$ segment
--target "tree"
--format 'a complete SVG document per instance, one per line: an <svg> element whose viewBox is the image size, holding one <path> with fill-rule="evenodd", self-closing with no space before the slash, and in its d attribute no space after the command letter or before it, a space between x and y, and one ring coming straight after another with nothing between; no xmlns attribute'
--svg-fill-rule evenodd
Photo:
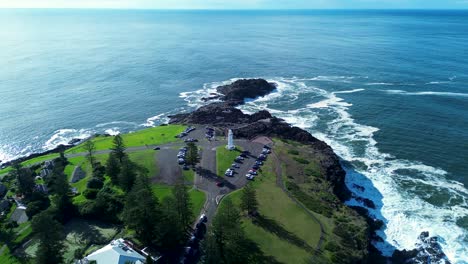
<svg viewBox="0 0 468 264"><path fill-rule="evenodd" d="M33 233L36 234L39 241L39 244L35 259L37 264L60 263L64 263L63 255L65 248L63 240L64 240L65 236L63 231L63 227L58 221L54 219L52 213L47 210L40 213L33 218L31 224Z"/></svg>
<svg viewBox="0 0 468 264"><path fill-rule="evenodd" d="M50 201L47 195L41 192L32 192L32 194L26 210L26 213L30 220L31 218L37 214L42 211L46 209L50 206Z"/></svg>
<svg viewBox="0 0 468 264"><path fill-rule="evenodd" d="M194 217L192 209L192 204L190 199L189 190L186 185L182 183L177 183L172 191L175 201L175 206L177 213L177 219L183 227L189 227L192 222Z"/></svg>
<svg viewBox="0 0 468 264"><path fill-rule="evenodd" d="M194 166L197 164L199 159L198 154L198 149L194 142L191 142L187 143L187 149L188 147L186 159L187 164Z"/></svg>
<svg viewBox="0 0 468 264"><path fill-rule="evenodd" d="M249 263L249 259L248 248L245 248L251 243L248 243L241 225L240 213L229 198L227 198L219 209L218 212L213 220L211 231L208 235L204 245L205 255L206 253L205 263Z"/></svg>
<svg viewBox="0 0 468 264"><path fill-rule="evenodd" d="M154 196L147 178L145 177L138 177L137 181L127 196L124 207L123 218L125 224L136 232L136 237L143 243L149 245L155 244L155 242L159 240L160 230L161 209L157 198Z"/></svg>
<svg viewBox="0 0 468 264"><path fill-rule="evenodd" d="M178 213L176 209L176 202L174 196L167 196L161 201L162 219L161 226L165 227L161 229L161 241L160 248L164 255L169 257L169 260L173 260L170 257L178 254L176 254L180 248L187 240L186 227L182 225L178 220Z"/></svg>
<svg viewBox="0 0 468 264"><path fill-rule="evenodd" d="M101 189L103 187L104 183L101 179L94 177L90 179L87 183L87 188L96 189Z"/></svg>
<svg viewBox="0 0 468 264"><path fill-rule="evenodd" d="M70 186L66 176L63 172L63 167L56 166L53 171L52 175L48 179L48 185L49 189L53 194L52 199L56 213L57 219L63 223L70 219L75 213L75 208L68 194L70 190Z"/></svg>
<svg viewBox="0 0 468 264"><path fill-rule="evenodd" d="M95 155L96 148L93 140L92 139L88 139L83 145L83 146L87 153L86 157L88 161L92 167L93 168L94 168L95 160L94 153Z"/></svg>
<svg viewBox="0 0 468 264"><path fill-rule="evenodd" d="M23 168L21 164L16 162L13 166L14 170L13 172L16 178L17 183L18 191L19 192L23 194L27 197L30 197L33 191L35 186L35 182L34 177L32 171L28 168Z"/></svg>
<svg viewBox="0 0 468 264"><path fill-rule="evenodd" d="M120 162L117 158L115 154L116 153L110 153L106 165L106 173L111 179L112 183L117 184L118 182L118 176L120 172L121 168L120 167Z"/></svg>
<svg viewBox="0 0 468 264"><path fill-rule="evenodd" d="M121 188L128 192L132 189L134 183L136 178L135 167L133 163L127 158L122 159L122 164L120 172L118 176L118 183Z"/></svg>
<svg viewBox="0 0 468 264"><path fill-rule="evenodd" d="M125 154L126 147L124 143L123 139L120 135L116 135L113 140L113 147L111 148L112 152L119 161L121 164L126 156L126 152Z"/></svg>
<svg viewBox="0 0 468 264"><path fill-rule="evenodd" d="M258 207L258 203L256 197L256 192L254 188L253 188L251 184L247 184L243 189L241 193L241 199L240 208L244 211L248 211L246 212L250 215L255 215L257 211Z"/></svg>

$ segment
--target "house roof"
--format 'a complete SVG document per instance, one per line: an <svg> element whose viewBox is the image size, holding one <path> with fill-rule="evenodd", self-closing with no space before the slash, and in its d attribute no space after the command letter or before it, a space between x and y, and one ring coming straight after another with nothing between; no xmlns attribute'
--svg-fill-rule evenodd
<svg viewBox="0 0 468 264"><path fill-rule="evenodd" d="M111 242L111 243L87 256L86 258L88 261L95 260L99 264L124 264L129 262L138 264L139 263L144 263L146 258L128 246L122 238L121 238Z"/></svg>

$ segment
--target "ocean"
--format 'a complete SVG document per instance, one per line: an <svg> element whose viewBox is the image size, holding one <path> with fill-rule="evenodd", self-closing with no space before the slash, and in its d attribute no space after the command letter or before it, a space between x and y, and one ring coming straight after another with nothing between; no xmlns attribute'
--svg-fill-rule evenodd
<svg viewBox="0 0 468 264"><path fill-rule="evenodd" d="M378 233L386 241L375 245L388 256L395 249L413 249L421 231L429 231L431 236L438 236L445 252L453 263L468 263L468 39L468 11L182 11L114 10L21 10L0 10L0 160L4 161L53 148L74 138L84 138L96 133L116 133L133 131L166 122L169 114L193 110L203 104L200 99L219 85L241 78L264 78L278 85L274 93L248 102L240 108L247 113L265 109L294 125L304 128L333 147L347 171L347 184L355 193L374 201L377 207L371 214L385 222L385 228ZM359 201L351 200L347 204L356 205ZM357 185L365 186L364 192Z"/></svg>

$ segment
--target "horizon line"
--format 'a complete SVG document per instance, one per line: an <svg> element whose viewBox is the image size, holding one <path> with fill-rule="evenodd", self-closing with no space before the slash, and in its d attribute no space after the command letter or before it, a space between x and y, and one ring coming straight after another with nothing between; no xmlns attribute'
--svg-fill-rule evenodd
<svg viewBox="0 0 468 264"><path fill-rule="evenodd" d="M126 7L0 7L0 10L25 10L32 9L37 10L54 9L58 10L63 9L67 10L71 9L84 10L143 10L166 11L328 11L396 11L464 11L468 11L468 8L303 8L305 9L297 8L148 8Z"/></svg>

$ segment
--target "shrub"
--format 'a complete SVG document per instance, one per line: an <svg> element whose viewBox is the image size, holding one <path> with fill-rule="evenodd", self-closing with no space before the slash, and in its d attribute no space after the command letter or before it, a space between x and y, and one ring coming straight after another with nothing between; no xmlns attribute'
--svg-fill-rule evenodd
<svg viewBox="0 0 468 264"><path fill-rule="evenodd" d="M311 163L307 160L299 157L293 157L293 159L299 163L304 164L308 164Z"/></svg>
<svg viewBox="0 0 468 264"><path fill-rule="evenodd" d="M83 192L83 194L87 199L91 199L91 200L96 198L99 191L100 190L96 189L89 188L87 189Z"/></svg>
<svg viewBox="0 0 468 264"><path fill-rule="evenodd" d="M94 189L100 189L102 188L104 184L102 180L98 178L94 177L93 178L89 180L87 184L87 188Z"/></svg>
<svg viewBox="0 0 468 264"><path fill-rule="evenodd" d="M292 149L288 151L289 154L294 155L299 155L299 151L295 150L296 149Z"/></svg>

